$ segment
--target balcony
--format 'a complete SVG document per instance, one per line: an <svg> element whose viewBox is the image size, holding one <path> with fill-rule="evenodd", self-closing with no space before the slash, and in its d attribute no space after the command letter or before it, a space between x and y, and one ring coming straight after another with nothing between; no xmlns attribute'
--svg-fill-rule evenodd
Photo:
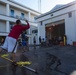
<svg viewBox="0 0 76 75"><path fill-rule="evenodd" d="M15 16L9 16L2 14L0 14L0 19L2 20L6 20L4 21L8 20L14 22L18 19L23 20L27 19L25 17L24 19L17 15Z"/></svg>
<svg viewBox="0 0 76 75"><path fill-rule="evenodd" d="M25 21L23 21L27 19L28 20L28 19L24 17L25 18L21 18L21 17L17 15L13 16L9 16L2 14L0 14L0 19L5 21L9 20L7 21L14 22L18 19L22 20L22 23L25 24ZM33 21L29 21L31 24L35 25L37 24Z"/></svg>

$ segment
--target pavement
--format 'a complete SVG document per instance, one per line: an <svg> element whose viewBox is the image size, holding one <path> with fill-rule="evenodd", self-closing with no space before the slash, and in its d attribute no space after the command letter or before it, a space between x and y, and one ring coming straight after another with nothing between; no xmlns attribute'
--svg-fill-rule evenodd
<svg viewBox="0 0 76 75"><path fill-rule="evenodd" d="M47 47L43 47L37 46L35 50L34 47L30 47L29 50L30 51L23 52L21 56L20 57L18 56L17 60L21 60L23 61L28 60L32 62L32 64L27 66L37 71L39 73L37 74L29 70L19 66L18 68L17 66L16 72L15 74L15 69L13 72L11 69L10 62L7 61L1 58L0 59L0 75L76 75L76 59L75 61L76 57L76 46L57 46Z"/></svg>

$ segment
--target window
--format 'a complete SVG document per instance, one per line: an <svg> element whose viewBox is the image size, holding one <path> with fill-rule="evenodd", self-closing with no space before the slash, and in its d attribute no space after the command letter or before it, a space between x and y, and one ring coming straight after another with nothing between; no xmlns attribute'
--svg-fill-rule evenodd
<svg viewBox="0 0 76 75"><path fill-rule="evenodd" d="M24 19L24 13L21 13L21 18Z"/></svg>
<svg viewBox="0 0 76 75"><path fill-rule="evenodd" d="M14 17L14 10L10 10L10 16Z"/></svg>
<svg viewBox="0 0 76 75"><path fill-rule="evenodd" d="M32 30L32 33L38 33L38 30Z"/></svg>

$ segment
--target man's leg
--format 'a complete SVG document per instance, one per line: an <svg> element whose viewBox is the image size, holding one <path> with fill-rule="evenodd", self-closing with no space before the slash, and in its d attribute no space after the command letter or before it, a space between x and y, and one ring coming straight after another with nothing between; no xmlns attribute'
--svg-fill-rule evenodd
<svg viewBox="0 0 76 75"><path fill-rule="evenodd" d="M16 53L18 52L14 53L11 53L11 58L13 61L14 62L20 61L19 60L19 56L20 58L21 53Z"/></svg>
<svg viewBox="0 0 76 75"><path fill-rule="evenodd" d="M16 53L11 53L11 60L14 62L17 60L15 59L16 57Z"/></svg>

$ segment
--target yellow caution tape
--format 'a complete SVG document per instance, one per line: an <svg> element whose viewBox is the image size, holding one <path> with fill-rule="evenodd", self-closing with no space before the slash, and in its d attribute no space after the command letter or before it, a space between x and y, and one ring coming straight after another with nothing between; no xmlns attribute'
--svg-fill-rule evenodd
<svg viewBox="0 0 76 75"><path fill-rule="evenodd" d="M30 65L32 63L28 61L18 61L20 62L16 62L19 66L28 65ZM6 57L10 54L4 54L2 55L1 56L1 57L11 62L12 62L14 61Z"/></svg>

